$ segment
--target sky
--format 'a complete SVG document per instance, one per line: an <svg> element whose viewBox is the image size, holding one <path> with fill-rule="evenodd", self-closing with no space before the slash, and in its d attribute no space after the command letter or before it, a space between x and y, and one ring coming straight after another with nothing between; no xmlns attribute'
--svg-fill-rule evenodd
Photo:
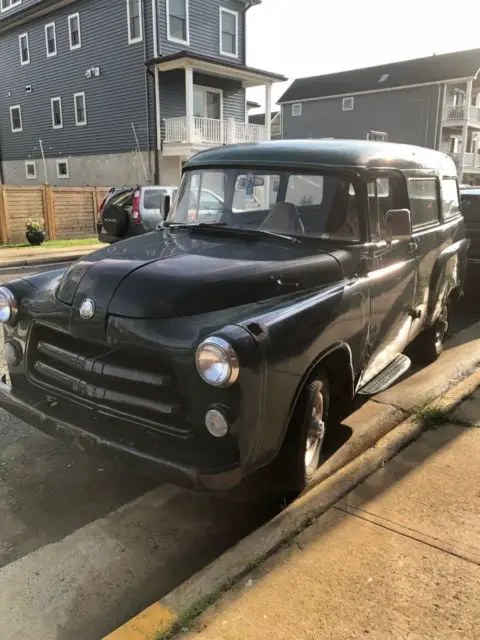
<svg viewBox="0 0 480 640"><path fill-rule="evenodd" d="M480 48L480 0L461 0L445 2L438 0L362 0L263 0L261 5L249 9L247 16L247 65L282 74L290 79L376 65L384 63L467 49ZM264 105L264 88L253 88L248 91L248 98ZM274 84L273 103L277 101L290 83Z"/></svg>

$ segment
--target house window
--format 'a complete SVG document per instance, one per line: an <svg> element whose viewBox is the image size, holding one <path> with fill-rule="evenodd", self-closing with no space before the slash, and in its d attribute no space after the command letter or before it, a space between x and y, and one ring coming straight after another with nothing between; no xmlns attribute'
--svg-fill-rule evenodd
<svg viewBox="0 0 480 640"><path fill-rule="evenodd" d="M213 89L198 85L194 85L194 116L197 117L214 119L218 120L222 120L223 98L223 92L217 89Z"/></svg>
<svg viewBox="0 0 480 640"><path fill-rule="evenodd" d="M353 110L354 106L354 97L347 97L342 99L342 111L349 111Z"/></svg>
<svg viewBox="0 0 480 640"><path fill-rule="evenodd" d="M410 203L412 226L414 230L421 227L435 223L439 221L439 201L437 183L437 178L408 178L408 192Z"/></svg>
<svg viewBox="0 0 480 640"><path fill-rule="evenodd" d="M454 107L456 107L463 106L465 98L463 91L459 90L455 90L453 94L452 105Z"/></svg>
<svg viewBox="0 0 480 640"><path fill-rule="evenodd" d="M57 159L56 162L57 174L57 178L61 179L65 179L69 178L69 171L68 160L64 159L60 160L61 159Z"/></svg>
<svg viewBox="0 0 480 640"><path fill-rule="evenodd" d="M21 4L22 0L0 0L0 9L2 12L8 10Z"/></svg>
<svg viewBox="0 0 480 640"><path fill-rule="evenodd" d="M51 99L52 123L54 129L59 129L63 128L62 102L60 97L56 97Z"/></svg>
<svg viewBox="0 0 480 640"><path fill-rule="evenodd" d="M25 169L26 179L36 179L37 175L36 174L36 162L34 161L26 161L25 164Z"/></svg>
<svg viewBox="0 0 480 640"><path fill-rule="evenodd" d="M292 116L295 117L302 116L302 103L294 103L296 104L292 104Z"/></svg>
<svg viewBox="0 0 480 640"><path fill-rule="evenodd" d="M51 57L57 55L56 32L55 22L46 25L45 28L46 52L47 57Z"/></svg>
<svg viewBox="0 0 480 640"><path fill-rule="evenodd" d="M369 131L367 135L367 140L374 141L387 141L389 135L385 132L375 131Z"/></svg>
<svg viewBox="0 0 480 640"><path fill-rule="evenodd" d="M85 92L83 92L74 94L75 118L76 126L85 126L87 123L86 107L86 103Z"/></svg>
<svg viewBox="0 0 480 640"><path fill-rule="evenodd" d="M460 153L461 149L461 137L459 136L451 136L449 140L449 153L454 154Z"/></svg>
<svg viewBox="0 0 480 640"><path fill-rule="evenodd" d="M10 107L10 111L11 125L12 132L23 132L23 127L21 109L20 105Z"/></svg>
<svg viewBox="0 0 480 640"><path fill-rule="evenodd" d="M129 44L137 43L143 40L142 4L142 0L127 0L128 37Z"/></svg>
<svg viewBox="0 0 480 640"><path fill-rule="evenodd" d="M19 44L20 54L21 66L26 65L30 63L29 41L28 37L28 33L25 33L19 36Z"/></svg>
<svg viewBox="0 0 480 640"><path fill-rule="evenodd" d="M80 17L79 12L68 16L69 38L70 50L75 50L81 48L81 38L80 21Z"/></svg>
<svg viewBox="0 0 480 640"><path fill-rule="evenodd" d="M169 40L184 44L189 44L189 0L166 0L167 12L167 36Z"/></svg>
<svg viewBox="0 0 480 640"><path fill-rule="evenodd" d="M232 57L238 57L238 13L224 8L220 8L220 54Z"/></svg>

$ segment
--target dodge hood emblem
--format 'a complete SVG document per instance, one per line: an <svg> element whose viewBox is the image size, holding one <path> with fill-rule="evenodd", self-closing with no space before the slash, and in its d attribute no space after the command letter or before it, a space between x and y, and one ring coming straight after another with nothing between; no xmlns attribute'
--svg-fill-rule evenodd
<svg viewBox="0 0 480 640"><path fill-rule="evenodd" d="M79 313L82 319L90 319L94 316L95 310L95 301L89 298L86 298L81 304L79 308Z"/></svg>

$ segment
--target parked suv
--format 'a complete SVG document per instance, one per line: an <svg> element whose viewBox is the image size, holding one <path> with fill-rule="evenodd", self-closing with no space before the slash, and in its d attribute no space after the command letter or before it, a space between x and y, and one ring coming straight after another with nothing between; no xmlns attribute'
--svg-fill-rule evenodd
<svg viewBox="0 0 480 640"><path fill-rule="evenodd" d="M428 364L440 355L448 331L450 310L463 288L467 249L455 165L447 155L418 147L366 141L286 141L220 147L197 154L185 164L181 185L165 224L158 230L95 252L65 270L24 276L0 288L0 319L5 329L5 356L12 384L0 383L0 406L42 430L88 448L128 458L130 465L169 481L209 490L230 488L267 465L281 488L299 491L309 482L324 459L324 436L335 433L338 418L348 410L355 394L371 395L388 387L408 369L412 360ZM209 189L223 204L211 221L201 215L201 189Z"/></svg>
<svg viewBox="0 0 480 640"><path fill-rule="evenodd" d="M480 275L480 187L465 187L461 189L461 203L462 211L465 221L467 237L470 239L470 246L468 256L468 267L469 281L473 284L472 280Z"/></svg>
<svg viewBox="0 0 480 640"><path fill-rule="evenodd" d="M163 220L161 209L161 194L168 195L172 200L176 192L176 187L147 186L126 187L114 187L107 194L100 208L97 224L98 237L101 242L110 243L146 232L155 230Z"/></svg>

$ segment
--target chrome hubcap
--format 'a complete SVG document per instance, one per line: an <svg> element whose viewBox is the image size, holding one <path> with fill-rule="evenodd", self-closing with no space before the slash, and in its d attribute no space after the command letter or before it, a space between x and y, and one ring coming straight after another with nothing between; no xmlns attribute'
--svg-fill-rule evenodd
<svg viewBox="0 0 480 640"><path fill-rule="evenodd" d="M442 310L437 322L435 335L437 347L438 346L442 345L445 339L448 329L449 325L448 320L448 310L446 304L442 309Z"/></svg>
<svg viewBox="0 0 480 640"><path fill-rule="evenodd" d="M321 392L318 392L312 410L310 425L306 441L305 456L304 460L306 473L309 474L316 470L310 468L319 454L322 447L325 434L325 424L323 420L323 397Z"/></svg>

